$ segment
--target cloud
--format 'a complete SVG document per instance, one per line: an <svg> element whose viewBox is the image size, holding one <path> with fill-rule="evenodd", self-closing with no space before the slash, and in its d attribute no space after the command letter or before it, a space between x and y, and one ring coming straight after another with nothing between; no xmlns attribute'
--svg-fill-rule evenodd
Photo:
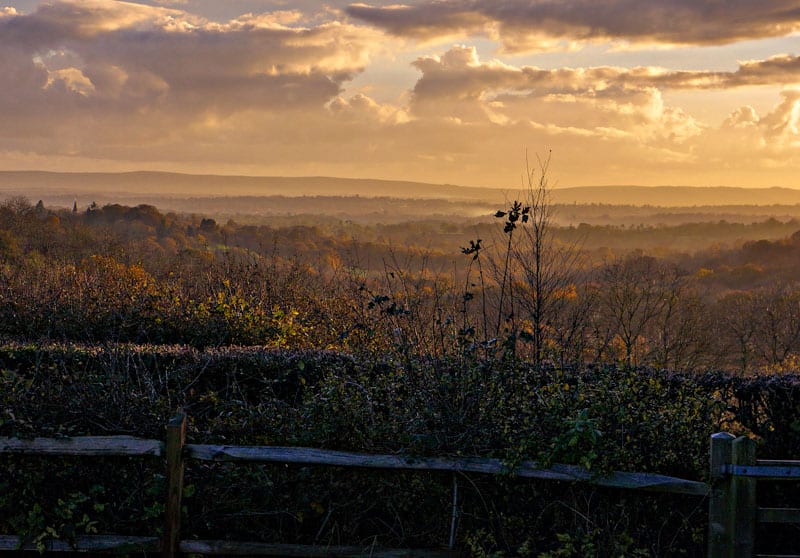
<svg viewBox="0 0 800 558"><path fill-rule="evenodd" d="M178 10L110 0L64 0L44 4L28 15L6 12L0 19L0 74L4 85L0 90L0 113L4 124L0 132L0 142L13 149L54 149L62 141L66 151L88 149L90 145L171 141L191 132L190 122L223 119L239 112L320 110L341 93L343 84L364 69L377 42L376 32L335 21L313 26L301 26L295 13L280 12L258 16L248 15L222 25Z"/></svg>
<svg viewBox="0 0 800 558"><path fill-rule="evenodd" d="M483 101L496 98L507 99L514 97L590 96L598 99L629 95L633 92L653 89L666 90L726 89L750 86L800 84L800 57L781 55L761 61L749 61L741 63L738 69L732 72L700 71L678 71L655 67L641 67L627 68L608 66L585 68L543 69L531 66L515 67L495 60L486 62L480 62L476 48L467 46L455 46L440 56L426 56L418 58L413 64L423 74L414 87L414 101L419 103L446 98L452 101Z"/></svg>
<svg viewBox="0 0 800 558"><path fill-rule="evenodd" d="M163 8L155 8L127 2L111 2L107 0L71 0L43 3L31 15L25 15L6 21L5 31L7 39L13 37L29 43L45 40L57 42L86 39L123 30L131 30L144 31L149 29L166 28L177 22L189 24L189 18L179 11Z"/></svg>
<svg viewBox="0 0 800 558"><path fill-rule="evenodd" d="M781 93L781 102L777 105L773 111L758 121L759 126L763 129L764 135L773 138L777 138L794 146L800 145L800 90L788 90Z"/></svg>
<svg viewBox="0 0 800 558"><path fill-rule="evenodd" d="M350 97L338 96L329 104L328 109L332 115L346 122L367 122L375 124L401 124L409 122L410 118L406 110L388 103L380 103L361 92Z"/></svg>
<svg viewBox="0 0 800 558"><path fill-rule="evenodd" d="M155 168L180 171L377 177L502 186L517 185L525 150L554 152L554 169L562 183L662 182L704 183L729 171L740 183L787 175L797 168L800 61L789 55L742 62L733 72L679 71L647 66L628 68L612 66L546 69L481 59L473 46L457 46L437 55L418 57L412 65L420 75L404 94L369 93L369 84L352 80L383 76L381 67L361 75L377 55L401 44L375 29L334 17L320 20L289 9L213 21L179 9L109 0L63 0L48 2L29 14L0 10L0 167L32 166L74 170ZM705 122L666 101L664 92L763 86L785 89L773 108L740 106L723 122ZM451 9L452 2L439 2L437 10Z"/></svg>
<svg viewBox="0 0 800 558"><path fill-rule="evenodd" d="M706 174L711 168L720 173L731 171L737 173L743 183L749 181L759 184L781 183L779 176L791 176L800 161L800 94L800 90L785 90L780 95L780 100L766 114L760 115L752 106L743 106L735 109L719 127L707 130L694 148L698 158L706 165ZM796 185L796 181L783 179L782 184Z"/></svg>
<svg viewBox="0 0 800 558"><path fill-rule="evenodd" d="M501 41L506 51L525 51L550 49L574 42L621 41L637 44L702 45L720 45L748 39L785 36L800 30L800 0L763 0L756 5L747 0L582 0L428 0L412 5L383 6L364 4L352 4L346 8L348 14L400 36L429 40L445 37L481 34Z"/></svg>
<svg viewBox="0 0 800 558"><path fill-rule="evenodd" d="M133 75L156 75L170 86L170 91L177 95L193 91L196 96L215 91L228 79L234 88L249 85L263 93L263 85L276 78L279 82L276 90L289 85L281 80L327 77L336 86L362 70L368 62L375 34L346 24L329 23L313 27L290 27L285 24L298 21L297 13L281 12L259 16L248 15L223 25L209 22L180 11L106 0L72 0L45 4L32 14L3 18L0 22L0 47L5 59L13 59L17 66L37 66L51 69L61 59L69 58L75 66L87 75L111 66ZM286 97L303 98L294 92Z"/></svg>
<svg viewBox="0 0 800 558"><path fill-rule="evenodd" d="M561 173L568 180L587 181L579 177L589 168L596 174L596 182L665 183L665 177L691 184L721 183L733 179L735 184L764 182L774 172L786 172L799 162L800 90L784 89L779 103L762 117L750 106L739 107L721 124L699 121L682 109L666 104L662 92L670 89L697 93L698 89L722 89L767 85L791 85L799 82L798 58L783 56L741 63L737 70L729 72L686 72L647 67L630 68L608 67L542 69L528 66L516 67L497 61L481 61L474 47L457 46L438 56L422 56L413 63L422 74L412 91L410 111L414 126L425 127L435 124L439 129L426 131L427 137L438 137L449 153L437 162L444 167L472 164L475 159L491 158L493 168L506 168L513 163L502 152L504 146L551 147L566 164ZM480 149L468 146L471 139Z"/></svg>

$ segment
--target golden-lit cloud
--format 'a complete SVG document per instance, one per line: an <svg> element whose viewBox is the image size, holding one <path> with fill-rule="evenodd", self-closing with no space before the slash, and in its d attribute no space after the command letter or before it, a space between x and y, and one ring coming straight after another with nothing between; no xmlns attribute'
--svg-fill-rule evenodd
<svg viewBox="0 0 800 558"><path fill-rule="evenodd" d="M55 146L60 135L70 136L68 143L136 142L179 133L189 122L254 110L273 111L320 109L342 91L342 85L367 65L375 32L335 22L311 27L288 27L284 24L297 20L283 13L261 18L250 16L219 25L180 11L123 2L96 0L76 0L47 3L29 15L9 14L0 20L0 71L4 85L0 90L0 109L4 124L0 132L4 145L19 148L41 142L42 130L48 130Z"/></svg>
<svg viewBox="0 0 800 558"><path fill-rule="evenodd" d="M53 41L88 39L122 30L141 31L170 27L174 25L193 25L182 12L161 8L155 8L127 2L109 2L105 0L75 0L46 3L42 4L33 15L23 17L8 23L8 27L3 30L9 33L8 38L15 37L36 40L48 39Z"/></svg>
<svg viewBox="0 0 800 558"><path fill-rule="evenodd" d="M640 170L627 173L633 178L643 167L653 169L668 165L671 175L689 175L713 160L725 161L726 168L739 166L734 161L762 159L773 167L776 160L783 160L781 167L788 168L800 160L797 152L800 111L800 90L785 90L778 105L769 113L760 117L752 107L742 107L734 111L726 121L716 126L699 122L681 109L664 103L662 89L725 88L797 83L799 75L797 58L785 56L743 63L733 72L687 72L641 67L629 69L612 67L543 69L511 66L495 61L481 62L474 47L456 46L440 56L428 56L418 59L414 65L423 73L412 93L411 114L421 119L438 118L442 126L459 126L479 137L506 137L507 145L530 145L531 137L539 145L549 146L581 167L604 172L610 167L625 165Z"/></svg>
<svg viewBox="0 0 800 558"><path fill-rule="evenodd" d="M800 0L763 0L756 3L745 0L728 1L708 0L618 0L612 1L580 0L429 0L407 5L384 6L360 3L351 4L347 9L348 14L396 35L431 41L441 37L470 36L478 33L501 42L505 49L510 52L562 48L577 42L622 41L630 43L682 45L720 45L742 40L789 35L800 30Z"/></svg>
<svg viewBox="0 0 800 558"><path fill-rule="evenodd" d="M337 118L349 121L371 122L377 124L403 124L409 122L410 118L406 110L387 103L380 103L362 93L358 93L349 98L338 96L329 104L328 108L331 115Z"/></svg>
<svg viewBox="0 0 800 558"><path fill-rule="evenodd" d="M497 61L481 62L474 47L456 46L442 55L419 58L414 64L423 74L414 87L411 103L412 114L421 118L447 118L459 123L480 122L509 126L514 123L525 123L545 134L560 134L614 141L627 138L633 141L657 144L668 142L673 148L703 134L705 127L679 108L667 106L662 97L662 90L721 88L800 83L800 58L786 56L743 63L733 72L671 71L661 68L638 67L629 69L616 67L542 69L533 67L514 67ZM795 94L786 92L777 112L790 114L797 101ZM753 113L741 108L732 118L739 123L754 121ZM760 126L760 133L769 134L770 129L783 126L779 118L777 124ZM787 125L782 127L789 135L797 133L796 128ZM777 116L764 117L775 120Z"/></svg>
<svg viewBox="0 0 800 558"><path fill-rule="evenodd" d="M514 57L488 59L470 44L433 49L390 36L384 30L413 35L389 24L407 18L409 27L425 7L431 35L489 29L505 42L508 30L488 3L470 2L474 9L458 12L459 2L417 3L415 8L383 6L373 13L387 21L366 24L332 8L325 13L299 9L295 2L269 3L274 9L213 19L194 11L200 0L178 2L91 0L54 0L29 11L0 7L0 168L50 168L56 170L102 170L149 168L194 172L375 177L507 187L517 185L525 150L554 152L554 171L562 185L599 183L797 185L794 171L800 164L800 57L779 52L706 70L687 70L648 64L582 64L541 67ZM711 120L675 101L670 93L693 95L767 89L772 103L737 102ZM646 10L658 11L654 3L642 2L644 31L638 35L613 34L599 23L580 33L562 20L530 28L550 40L613 36L627 40L653 40L655 31L647 31ZM757 31L773 13L773 35L792 27L773 1L754 19ZM382 64L403 64L408 70L403 83L391 83ZM547 3L565 19L578 3ZM698 3L672 3L680 13L696 14ZM496 2L512 11L544 3ZM359 17L373 8L351 6L347 12ZM717 16L720 34L734 15ZM581 4L588 13L608 17L592 4ZM612 13L625 3L601 2ZM454 24L448 28L439 21L452 12ZM735 40L737 26L731 23L727 40ZM740 3L727 3L735 15Z"/></svg>
<svg viewBox="0 0 800 558"><path fill-rule="evenodd" d="M558 95L587 95L597 98L610 98L649 88L668 89L726 89L751 86L800 84L800 57L781 55L761 61L742 62L737 70L730 72L708 71L677 71L654 67L642 67L626 68L605 66L601 67L544 69L533 67L515 67L498 61L480 62L475 47L455 46L442 55L424 56L412 63L424 74L415 85L414 94L416 101L446 97L452 100L485 100L490 98L539 97Z"/></svg>

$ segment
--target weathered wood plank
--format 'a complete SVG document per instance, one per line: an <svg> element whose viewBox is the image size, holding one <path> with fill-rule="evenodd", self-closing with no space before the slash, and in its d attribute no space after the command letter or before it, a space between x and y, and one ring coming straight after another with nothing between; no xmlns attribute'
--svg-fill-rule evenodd
<svg viewBox="0 0 800 558"><path fill-rule="evenodd" d="M512 468L501 460L490 458L455 458L413 457L394 455L376 455L298 447L256 446L230 446L187 444L185 449L187 457L201 460L228 461L269 462L314 465L392 469L466 472L490 474L508 474L521 477L570 482L584 482L599 486L703 496L708 495L709 487L705 483L655 474L641 473L615 472L605 476L600 476L579 466L567 465L554 465L549 468L539 468L535 462L525 461Z"/></svg>
<svg viewBox="0 0 800 558"><path fill-rule="evenodd" d="M759 523L767 523L800 524L800 508L758 508L757 515L757 519Z"/></svg>
<svg viewBox="0 0 800 558"><path fill-rule="evenodd" d="M413 549L382 549L369 546L365 547L351 546L319 546L227 541L192 540L180 542L180 553L193 554L235 556L268 556L320 558L329 557L352 558L451 558L464 555L455 551L443 550Z"/></svg>
<svg viewBox="0 0 800 558"><path fill-rule="evenodd" d="M717 433L711 436L710 445L710 478L712 485L709 500L708 550L708 558L726 558L730 556L730 550L733 546L733 539L734 531L733 518L728 515L729 501L731 497L729 480L725 478L724 468L731 462L732 441L736 438L728 433Z"/></svg>
<svg viewBox="0 0 800 558"><path fill-rule="evenodd" d="M165 448L167 471L167 500L165 510L165 528L162 540L162 558L173 558L178 550L181 520L181 501L183 489L184 469L183 449L185 444L186 428L186 416L180 413L171 419L167 426L166 448Z"/></svg>
<svg viewBox="0 0 800 558"><path fill-rule="evenodd" d="M755 542L756 504L756 479L742 476L730 476L732 496L730 502L729 512L734 517L735 543L733 556L737 558L751 558L754 553ZM756 460L756 453L755 442L747 437L742 436L735 439L732 444L731 461L733 465L740 465L747 466L754 465Z"/></svg>
<svg viewBox="0 0 800 558"><path fill-rule="evenodd" d="M725 468L728 474L745 477L758 478L768 480L800 480L800 466L788 466L784 465L780 466L768 465L770 466L758 465L730 465Z"/></svg>
<svg viewBox="0 0 800 558"><path fill-rule="evenodd" d="M567 480L585 482L597 486L656 492L703 496L708 496L710 489L706 483L657 474L634 472L614 472L605 476L599 476L594 472L589 471L578 466L568 465L554 465L549 469L539 469L534 462L524 462L523 466L513 472L520 476L534 478L548 478L547 473L552 472L565 475Z"/></svg>
<svg viewBox="0 0 800 558"><path fill-rule="evenodd" d="M768 466L783 467L800 467L800 460L762 460L760 459L756 461L756 465Z"/></svg>
<svg viewBox="0 0 800 558"><path fill-rule="evenodd" d="M105 535L97 535L93 536L77 536L74 545L66 541L52 539L44 542L46 551L53 552L105 552L123 554L140 551L151 552L158 550L159 542L157 537L148 537ZM19 536L9 535L11 536L0 536L0 551L15 551L19 550L36 551L36 545L29 543L24 544Z"/></svg>
<svg viewBox="0 0 800 558"><path fill-rule="evenodd" d="M160 441L138 438L130 436L85 436L59 439L43 438L24 439L5 437L0 437L0 454L7 453L42 455L110 456L141 456L148 455L159 456L163 454L164 443Z"/></svg>

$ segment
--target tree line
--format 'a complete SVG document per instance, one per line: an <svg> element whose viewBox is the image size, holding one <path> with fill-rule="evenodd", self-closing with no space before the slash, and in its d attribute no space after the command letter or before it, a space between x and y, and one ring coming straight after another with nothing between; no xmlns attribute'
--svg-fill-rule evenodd
<svg viewBox="0 0 800 558"><path fill-rule="evenodd" d="M396 354L400 357L517 358L564 367L611 363L681 370L778 371L794 369L800 356L800 232L777 240L747 241L736 247L714 247L692 253L649 254L641 250L612 253L589 248L594 227L584 226L581 236L554 225L544 176L532 177L527 196L496 212L494 223L474 228L472 239L447 224L418 224L417 244L403 228L240 225L231 220L222 225L209 217L159 211L155 206L92 205L84 210L53 209L16 197L0 203L0 332L12 338L218 346L233 344L337 349L354 353ZM461 250L448 250L456 240Z"/></svg>

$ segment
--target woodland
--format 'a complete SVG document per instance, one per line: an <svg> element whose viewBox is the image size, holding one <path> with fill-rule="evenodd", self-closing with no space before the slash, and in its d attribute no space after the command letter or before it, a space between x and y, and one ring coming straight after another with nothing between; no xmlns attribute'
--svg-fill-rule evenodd
<svg viewBox="0 0 800 558"><path fill-rule="evenodd" d="M0 436L30 437L117 434L162 438L165 421L179 408L190 416L189 437L200 443L267 444L427 456L484 456L580 465L600 474L613 470L644 471L707 481L709 435L723 430L756 438L760 455L784 459L800 453L800 380L800 220L738 209L707 210L712 219L692 220L699 214L666 209L636 223L637 208L592 207L599 221L564 224L569 207L550 204L545 179L534 179L525 195L478 217L451 212L415 220L382 223L333 218L302 207L278 219L237 219L115 203L58 209L17 196L0 203ZM330 545L355 544L402 548L441 548L451 529L449 475L384 473L303 467L198 465L187 472L185 523L192 537ZM465 479L456 537L456 548L475 556L699 556L705 553L706 502L678 496L642 495L562 483L548 484L472 476ZM0 533L16 533L38 543L54 536L69 541L80 533L158 533L164 480L159 464L2 456L0 460ZM761 541L797 544L796 533L785 527L782 535L760 532ZM717 217L725 212L751 215L739 222Z"/></svg>

